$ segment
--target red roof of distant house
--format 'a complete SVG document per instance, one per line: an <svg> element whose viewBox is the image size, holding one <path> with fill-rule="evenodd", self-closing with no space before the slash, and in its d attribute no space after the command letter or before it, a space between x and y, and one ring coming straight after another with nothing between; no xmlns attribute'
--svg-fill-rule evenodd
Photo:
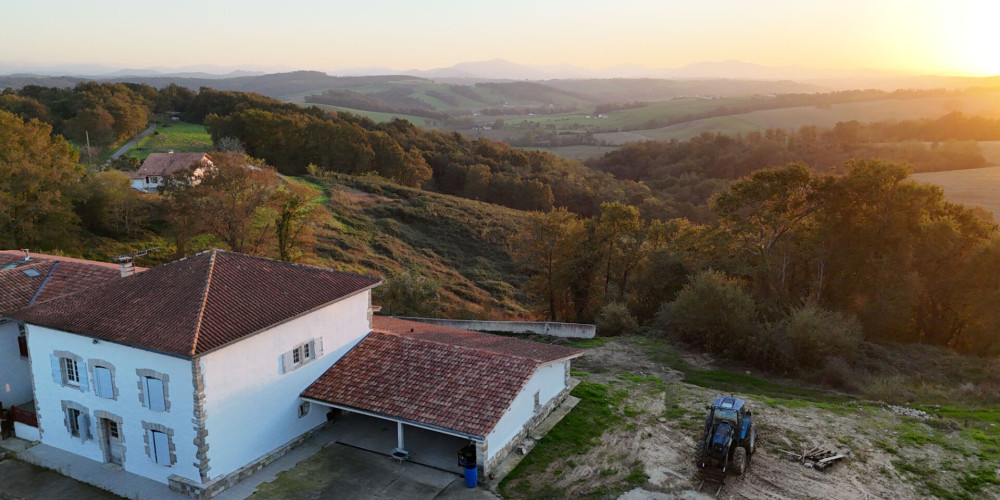
<svg viewBox="0 0 1000 500"><path fill-rule="evenodd" d="M30 260L25 261L23 252L18 250L0 250L0 314L9 313L32 304L38 304L59 297L75 293L101 284L120 279L120 270L117 264L97 262L88 260L42 254L30 253ZM136 268L138 272L145 268Z"/></svg>
<svg viewBox="0 0 1000 500"><path fill-rule="evenodd" d="M552 362L570 359L582 354L581 350L511 338L384 317L375 317L373 332L350 351L305 391L302 396L350 408L371 412L388 417L427 424L481 438L490 433L539 366Z"/></svg>
<svg viewBox="0 0 1000 500"><path fill-rule="evenodd" d="M206 153L153 153L148 156L139 169L131 173L130 177L134 179L141 179L147 176L159 176L166 177L197 164L211 164L211 157Z"/></svg>
<svg viewBox="0 0 1000 500"><path fill-rule="evenodd" d="M29 323L183 357L190 357L205 353L360 291L374 287L381 282L379 278L278 261L218 250L213 250L153 268L142 273L77 294L27 308L17 312L13 317Z"/></svg>

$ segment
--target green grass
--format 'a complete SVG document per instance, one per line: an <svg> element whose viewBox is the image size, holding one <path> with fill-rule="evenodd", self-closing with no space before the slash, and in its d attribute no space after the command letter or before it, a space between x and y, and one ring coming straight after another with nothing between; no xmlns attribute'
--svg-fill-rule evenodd
<svg viewBox="0 0 1000 500"><path fill-rule="evenodd" d="M677 349L664 339L641 337L630 337L631 341L641 346L653 360L664 363L671 368L684 374L683 382L726 393L742 393L786 400L805 400L809 405L826 404L828 409L836 409L836 404L853 400L850 396L821 389L805 387L798 384L774 382L740 372L721 369L698 369L682 359ZM793 404L785 400L784 405Z"/></svg>
<svg viewBox="0 0 1000 500"><path fill-rule="evenodd" d="M323 194L312 203L317 204L326 205L330 199L324 185L309 179L301 177L287 176L280 176L287 182L292 182L305 185L318 190Z"/></svg>
<svg viewBox="0 0 1000 500"><path fill-rule="evenodd" d="M588 339L576 340L572 341L567 344L569 347L581 349L587 349L602 346L615 339L608 337L595 337Z"/></svg>
<svg viewBox="0 0 1000 500"><path fill-rule="evenodd" d="M136 148L129 150L126 154L137 157L143 160L152 153L165 153L171 150L175 152L208 152L212 150L213 144L210 136L203 125L194 124L183 122L172 122L166 127L158 126L156 132L152 133L141 140Z"/></svg>
<svg viewBox="0 0 1000 500"><path fill-rule="evenodd" d="M526 483L519 478L544 472L555 460L585 453L598 443L605 430L623 424L624 418L619 410L628 392L622 391L613 392L610 386L583 381L570 393L581 400L566 416L541 439L530 453L503 479L499 485L501 492L522 490L517 486Z"/></svg>

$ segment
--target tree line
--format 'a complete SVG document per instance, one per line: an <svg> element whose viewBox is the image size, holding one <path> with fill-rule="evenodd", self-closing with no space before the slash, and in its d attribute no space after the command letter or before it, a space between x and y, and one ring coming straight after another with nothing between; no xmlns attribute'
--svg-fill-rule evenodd
<svg viewBox="0 0 1000 500"><path fill-rule="evenodd" d="M551 320L596 322L606 335L631 331L643 324L660 327L687 342L716 353L768 368L789 368L830 361L850 363L857 355L862 341L924 343L980 354L1000 352L996 304L1000 297L1000 237L989 213L946 202L940 188L907 180L910 170L901 164L878 160L851 160L842 165L841 175L821 174L801 163L756 171L738 179L709 200L714 222L699 224L684 219L660 220L644 218L639 208L618 202L602 204L600 215L585 218L563 209L535 213L517 239L518 256L531 271L531 287L539 314Z"/></svg>

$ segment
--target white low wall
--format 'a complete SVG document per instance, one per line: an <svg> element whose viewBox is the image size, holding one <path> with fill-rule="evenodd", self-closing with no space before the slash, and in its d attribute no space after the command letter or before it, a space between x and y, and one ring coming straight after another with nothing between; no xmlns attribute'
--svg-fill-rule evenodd
<svg viewBox="0 0 1000 500"><path fill-rule="evenodd" d="M594 338L596 333L596 326L592 324L585 324L550 322L500 321L463 320L430 318L405 317L398 317L402 319L454 328L476 331L516 333L530 333L568 338Z"/></svg>
<svg viewBox="0 0 1000 500"><path fill-rule="evenodd" d="M29 441L40 441L40 436L39 429L20 422L14 422L14 433L16 437Z"/></svg>

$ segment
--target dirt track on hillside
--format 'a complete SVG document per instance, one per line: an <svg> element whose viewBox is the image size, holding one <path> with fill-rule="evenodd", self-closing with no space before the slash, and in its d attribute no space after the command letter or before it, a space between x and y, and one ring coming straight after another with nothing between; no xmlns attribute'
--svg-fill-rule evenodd
<svg viewBox="0 0 1000 500"><path fill-rule="evenodd" d="M726 499L772 499L795 498L837 499L914 498L923 496L894 470L892 459L874 440L895 442L891 429L896 420L891 411L874 406L837 405L833 410L815 405L766 400L741 395L753 411L758 427L758 449L743 477L731 475L716 497ZM584 356L574 362L574 370L588 372L584 380L628 388L629 394L626 405L640 410L638 415L628 420L632 424L606 431L600 443L585 454L552 464L548 469L565 471L553 478L546 478L572 497L596 491L608 478L608 472L639 458L649 478L641 488L621 496L621 500L644 498L713 498L710 494L696 493L700 482L693 460L693 450L704 421L704 408L719 392L679 382L681 374L649 359L641 348L626 340L588 350ZM823 472L789 461L781 450L800 452L819 444L848 456ZM660 391L649 384L623 380L622 373L658 377L666 383ZM702 492L715 493L715 486L705 485ZM921 449L920 453L933 455L934 449Z"/></svg>

